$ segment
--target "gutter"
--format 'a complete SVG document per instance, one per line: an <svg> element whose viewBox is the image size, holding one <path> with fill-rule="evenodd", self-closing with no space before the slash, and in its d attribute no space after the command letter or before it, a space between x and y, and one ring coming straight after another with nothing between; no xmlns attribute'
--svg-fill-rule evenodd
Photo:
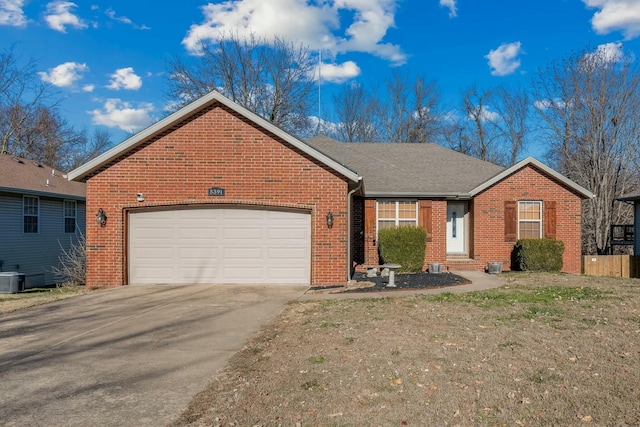
<svg viewBox="0 0 640 427"><path fill-rule="evenodd" d="M347 282L351 281L352 257L351 243L352 231L352 216L351 212L352 204L352 197L354 193L362 188L363 181L362 177L358 177L358 185L352 190L348 192L347 199L347 245L346 249L347 253Z"/></svg>
<svg viewBox="0 0 640 427"><path fill-rule="evenodd" d="M0 192L12 193L17 194L30 195L42 197L47 197L63 199L71 200L84 201L86 200L86 196L77 195L65 193L57 193L38 190L27 189L23 188L7 187L0 186Z"/></svg>
<svg viewBox="0 0 640 427"><path fill-rule="evenodd" d="M373 191L367 191L366 196L368 198L435 198L453 200L467 200L473 198L469 193L451 192L395 192Z"/></svg>

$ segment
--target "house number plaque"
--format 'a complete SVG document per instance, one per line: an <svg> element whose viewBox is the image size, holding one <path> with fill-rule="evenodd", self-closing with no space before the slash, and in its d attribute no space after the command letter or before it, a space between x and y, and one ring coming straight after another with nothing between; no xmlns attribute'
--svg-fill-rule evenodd
<svg viewBox="0 0 640 427"><path fill-rule="evenodd" d="M218 187L208 188L208 196L224 196L225 194L225 189L223 188Z"/></svg>

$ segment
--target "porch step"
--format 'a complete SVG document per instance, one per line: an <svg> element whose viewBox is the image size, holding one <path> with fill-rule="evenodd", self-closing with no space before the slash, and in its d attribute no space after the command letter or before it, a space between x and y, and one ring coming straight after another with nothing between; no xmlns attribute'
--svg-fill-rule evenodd
<svg viewBox="0 0 640 427"><path fill-rule="evenodd" d="M485 270L485 263L471 259L465 256L453 255L455 256L447 256L446 262L446 266L449 271L481 271L481 272Z"/></svg>

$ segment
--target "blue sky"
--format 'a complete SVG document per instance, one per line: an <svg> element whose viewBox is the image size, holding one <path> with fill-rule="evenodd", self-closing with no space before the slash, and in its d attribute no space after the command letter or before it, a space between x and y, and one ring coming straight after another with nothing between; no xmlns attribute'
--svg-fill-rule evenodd
<svg viewBox="0 0 640 427"><path fill-rule="evenodd" d="M437 82L445 103L455 103L462 89L474 83L485 88L529 82L540 66L587 46L604 48L615 54L622 49L629 55L640 56L640 0L293 0L163 1L149 2L112 0L65 1L0 0L0 51L15 45L15 52L24 57L31 57L37 62L40 78L56 86L63 98L61 109L68 121L78 128L108 127L115 143L166 115L166 60L176 55L184 57L197 54L195 39L215 38L222 31L286 37L305 44L315 51L322 50L324 80L322 102L328 108L331 92L346 82L356 80L366 85L386 78L394 68L422 74Z"/></svg>

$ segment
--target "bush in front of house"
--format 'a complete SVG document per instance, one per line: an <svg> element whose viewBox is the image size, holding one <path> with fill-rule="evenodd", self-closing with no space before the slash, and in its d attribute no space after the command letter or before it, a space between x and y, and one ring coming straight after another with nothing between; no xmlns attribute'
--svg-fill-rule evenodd
<svg viewBox="0 0 640 427"><path fill-rule="evenodd" d="M383 229L378 231L379 248L382 259L385 263L393 263L400 264L402 267L397 270L400 272L417 272L421 271L424 263L427 234L423 227L404 226L403 227Z"/></svg>
<svg viewBox="0 0 640 427"><path fill-rule="evenodd" d="M552 239L521 239L517 241L515 248L515 269L523 271L532 271L559 272L562 268L563 264L564 242Z"/></svg>

